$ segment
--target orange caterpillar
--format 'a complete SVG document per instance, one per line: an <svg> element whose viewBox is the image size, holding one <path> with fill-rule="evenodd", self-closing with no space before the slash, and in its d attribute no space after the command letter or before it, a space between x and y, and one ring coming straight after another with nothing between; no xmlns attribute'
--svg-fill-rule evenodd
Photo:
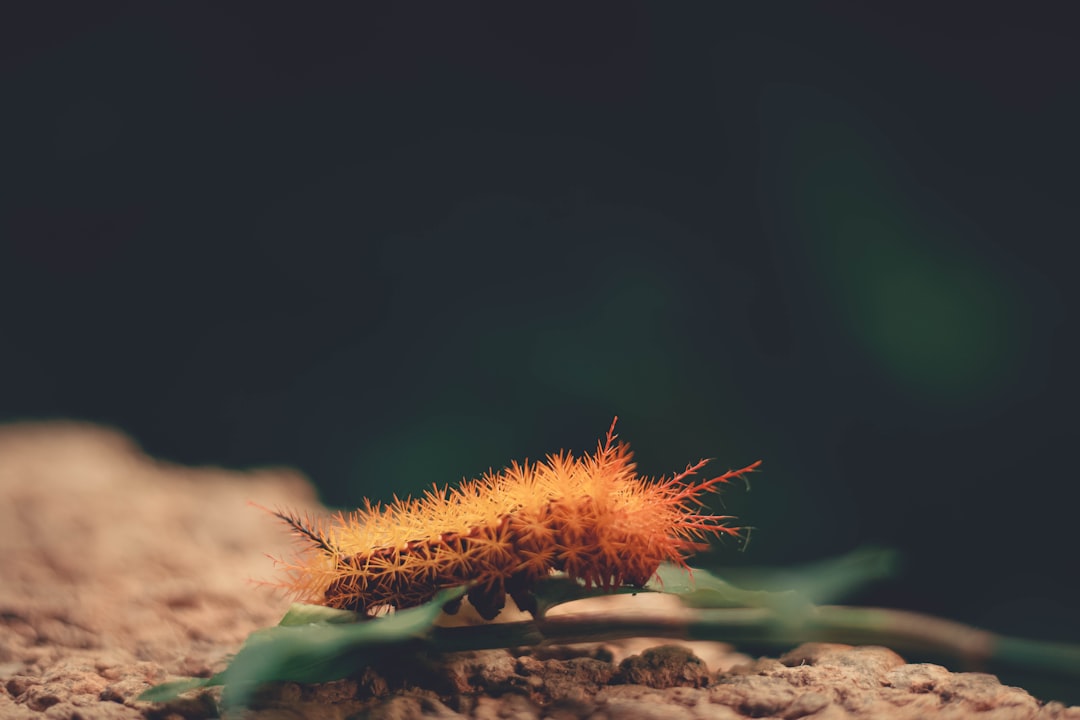
<svg viewBox="0 0 1080 720"><path fill-rule="evenodd" d="M430 600L439 589L473 583L467 597L482 617L493 619L503 607L508 593L521 609L536 611L531 589L537 580L559 570L593 588L642 587L665 560L684 566L687 555L708 547L701 541L710 535L737 535L739 530L723 524L730 517L699 514L702 495L755 469L761 461L694 485L686 481L708 462L704 459L669 479L650 480L637 476L629 447L615 441L614 421L597 453L576 458L564 451L541 462L518 464L451 489L434 487L418 499L397 499L385 505L366 503L362 510L334 516L328 525L284 511L274 511L309 548L287 568L284 586L297 600L355 611L366 617L388 607L409 608Z"/></svg>

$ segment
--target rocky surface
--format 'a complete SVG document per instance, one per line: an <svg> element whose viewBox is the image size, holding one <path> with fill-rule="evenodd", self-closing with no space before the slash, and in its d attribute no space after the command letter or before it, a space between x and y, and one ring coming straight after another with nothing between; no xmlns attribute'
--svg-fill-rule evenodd
<svg viewBox="0 0 1080 720"><path fill-rule="evenodd" d="M135 697L150 685L184 676L206 677L219 670L251 630L277 622L289 601L251 581L273 576L266 554L287 554L289 540L276 523L250 504L316 507L311 485L291 471L271 470L243 473L172 466L149 459L121 435L88 425L57 423L0 427L0 718L110 719L214 717L218 690L201 691L163 706L137 702ZM638 640L611 645L464 653L403 665L373 668L357 678L314 686L283 683L261 690L247 718L416 718L420 717L681 719L686 718L1056 718L1080 720L1080 709L1040 703L1023 690L1002 685L990 674L952 673L937 665L909 664L889 649L817 644L800 646L778 659L752 660L716 643L674 645Z"/></svg>

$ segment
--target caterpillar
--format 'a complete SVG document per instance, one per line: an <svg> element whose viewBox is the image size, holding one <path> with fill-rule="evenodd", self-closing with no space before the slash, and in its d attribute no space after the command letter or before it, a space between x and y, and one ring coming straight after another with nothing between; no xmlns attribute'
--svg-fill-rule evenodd
<svg viewBox="0 0 1080 720"><path fill-rule="evenodd" d="M592 588L643 587L665 561L685 567L688 555L707 548L707 536L738 536L740 530L725 523L732 518L701 513L702 495L756 469L761 461L695 484L691 480L709 461L702 460L671 477L652 480L638 476L629 446L616 440L616 417L595 453L576 457L564 450L538 462L513 463L500 472L491 472L453 488L434 486L417 499L397 499L385 504L366 501L362 509L321 520L285 510L271 510L306 547L291 561L276 560L284 569L284 580L278 584L297 600L356 612L368 618L391 608L403 609L426 603L441 589L469 584L468 599L481 616L491 621L503 608L508 594L521 609L537 612L531 591L536 581L558 570Z"/></svg>

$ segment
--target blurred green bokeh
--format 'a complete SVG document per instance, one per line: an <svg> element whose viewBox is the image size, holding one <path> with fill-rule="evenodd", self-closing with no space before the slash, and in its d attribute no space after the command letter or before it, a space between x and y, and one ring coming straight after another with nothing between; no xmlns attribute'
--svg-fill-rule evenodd
<svg viewBox="0 0 1080 720"><path fill-rule="evenodd" d="M798 258L805 260L810 289L827 301L818 308L826 322L839 322L847 334L839 342L849 342L883 373L900 394L911 393L932 407L978 403L1014 383L1029 339L1025 331L1032 318L1017 281L995 257L986 237L914 178L887 138L844 102L804 88L775 87L765 92L763 139L770 165L765 169L775 194L770 204L785 220L783 242L797 248Z"/></svg>

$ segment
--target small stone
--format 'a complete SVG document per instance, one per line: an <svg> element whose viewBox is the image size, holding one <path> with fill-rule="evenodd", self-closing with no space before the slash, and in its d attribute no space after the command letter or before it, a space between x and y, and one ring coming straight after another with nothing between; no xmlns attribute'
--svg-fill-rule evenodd
<svg viewBox="0 0 1080 720"><path fill-rule="evenodd" d="M673 645L662 645L626 659L619 666L618 672L615 677L616 682L640 684L656 688L667 688L679 686L703 687L709 684L709 672L704 662L684 647Z"/></svg>

